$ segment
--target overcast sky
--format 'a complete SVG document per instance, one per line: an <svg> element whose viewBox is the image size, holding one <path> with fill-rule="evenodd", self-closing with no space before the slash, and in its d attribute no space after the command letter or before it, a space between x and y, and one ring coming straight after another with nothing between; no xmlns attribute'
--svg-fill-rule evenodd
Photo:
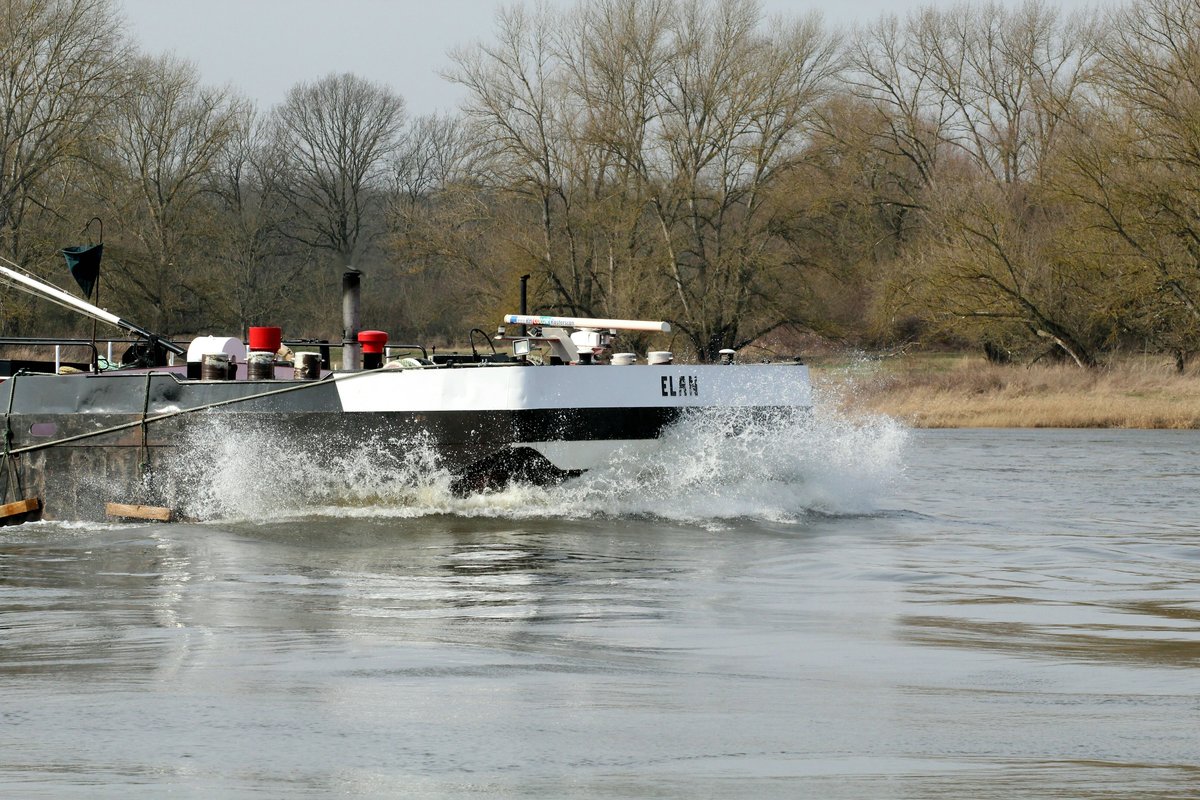
<svg viewBox="0 0 1200 800"><path fill-rule="evenodd" d="M290 87L301 81L311 81L332 72L348 72L386 84L404 96L413 115L453 109L463 99L461 91L437 75L447 66L449 49L490 37L499 0L119 0L125 9L128 32L149 53L169 51L197 65L205 83L217 85L229 84L257 102L264 111L282 99ZM882 14L930 5L949 8L955 0L766 0L762 3L768 14L820 11L831 25L846 25L874 19ZM1083 8L1090 0L1058 0L1062 7ZM550 0L551 6L575 6L575 0Z"/></svg>

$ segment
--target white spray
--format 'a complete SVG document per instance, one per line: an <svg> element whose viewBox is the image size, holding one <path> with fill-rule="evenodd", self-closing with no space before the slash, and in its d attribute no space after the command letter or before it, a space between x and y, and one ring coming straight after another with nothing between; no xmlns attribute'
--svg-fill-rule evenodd
<svg viewBox="0 0 1200 800"><path fill-rule="evenodd" d="M653 453L618 453L606 464L555 487L513 485L504 490L460 497L451 492L452 478L428 437L378 437L351 443L323 439L315 446L254 429L231 432L216 415L205 425L195 427L174 465L158 477L170 502L184 514L197 519L273 519L307 515L413 517L435 514L521 518L569 518L647 516L704 524L726 519L747 518L788 521L813 513L833 515L871 513L899 475L906 431L887 417L850 418L819 397L811 413L764 416L737 411L707 412L688 416L668 430Z"/></svg>

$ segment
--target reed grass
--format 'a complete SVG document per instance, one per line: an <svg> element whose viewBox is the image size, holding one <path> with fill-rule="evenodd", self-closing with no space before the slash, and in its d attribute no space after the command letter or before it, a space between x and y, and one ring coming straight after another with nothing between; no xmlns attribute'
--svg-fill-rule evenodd
<svg viewBox="0 0 1200 800"><path fill-rule="evenodd" d="M1073 366L1041 365L994 365L981 358L962 356L905 356L883 361L863 361L813 366L814 385L835 397L847 410L888 414L916 427L939 428L980 427L1020 427L1182 429L1200 429L1200 372L1179 373L1167 363L1131 357L1097 370L1083 370Z"/></svg>

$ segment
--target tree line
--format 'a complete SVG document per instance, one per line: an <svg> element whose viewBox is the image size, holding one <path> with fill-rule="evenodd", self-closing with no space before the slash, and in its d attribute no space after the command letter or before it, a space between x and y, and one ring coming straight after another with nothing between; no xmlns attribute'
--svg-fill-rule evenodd
<svg viewBox="0 0 1200 800"><path fill-rule="evenodd" d="M0 10L0 253L37 274L65 283L58 247L79 242L89 218L106 223L101 305L166 335L239 331L256 324L281 324L289 336L338 336L340 272L349 267L365 272L364 321L401 339L460 341L465 331L515 309L519 276L529 274L532 310L581 316L667 319L674 325L672 349L703 361L754 342L784 350L813 335L854 347L976 346L996 360L1054 358L1093 368L1120 351L1165 353L1186 368L1200 325L1200 0L1135 0L1117 8L1067 13L1042 0L927 8L835 29L813 15L767 17L755 0L590 0L568 10L513 6L500 11L489 40L453 51L442 74L468 97L454 115L410 116L399 89L341 73L298 82L276 108L261 110L231 89L203 85L192 64L135 49L112 0L4 0ZM16 293L0 292L0 325L5 334L61 334L80 324Z"/></svg>

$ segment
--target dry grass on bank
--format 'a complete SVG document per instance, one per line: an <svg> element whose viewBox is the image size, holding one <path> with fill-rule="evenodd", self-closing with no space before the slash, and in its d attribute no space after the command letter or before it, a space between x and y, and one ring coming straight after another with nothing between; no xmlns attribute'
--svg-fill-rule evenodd
<svg viewBox="0 0 1200 800"><path fill-rule="evenodd" d="M1071 366L991 365L981 358L965 356L905 356L883 361L813 367L814 384L839 395L847 409L884 413L918 427L1055 427L1200 429L1200 373L1179 374L1169 364L1130 359L1099 370L1084 370Z"/></svg>

